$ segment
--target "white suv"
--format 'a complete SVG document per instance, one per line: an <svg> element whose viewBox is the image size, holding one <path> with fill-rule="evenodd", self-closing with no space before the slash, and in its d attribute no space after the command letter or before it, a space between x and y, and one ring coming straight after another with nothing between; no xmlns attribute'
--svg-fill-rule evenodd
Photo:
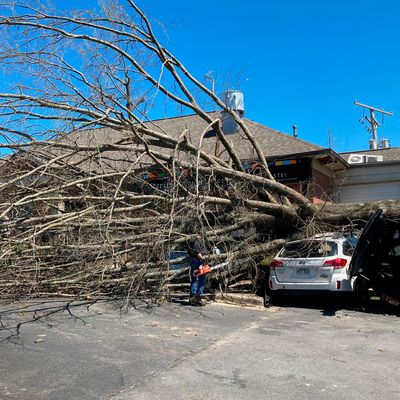
<svg viewBox="0 0 400 400"><path fill-rule="evenodd" d="M357 237L353 235L333 234L321 234L308 239L289 242L281 249L270 265L269 288L272 297L284 292L297 291L314 291L347 292L352 291L352 287L349 275L349 267L352 254L357 243Z"/></svg>

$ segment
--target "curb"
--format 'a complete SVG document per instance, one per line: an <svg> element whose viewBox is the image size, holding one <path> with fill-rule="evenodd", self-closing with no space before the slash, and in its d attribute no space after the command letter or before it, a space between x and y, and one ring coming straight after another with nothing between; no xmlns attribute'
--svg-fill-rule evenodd
<svg viewBox="0 0 400 400"><path fill-rule="evenodd" d="M259 306L264 307L263 298L255 295L255 294L231 293L215 293L214 295L208 296L212 301L221 302L243 306L252 307Z"/></svg>

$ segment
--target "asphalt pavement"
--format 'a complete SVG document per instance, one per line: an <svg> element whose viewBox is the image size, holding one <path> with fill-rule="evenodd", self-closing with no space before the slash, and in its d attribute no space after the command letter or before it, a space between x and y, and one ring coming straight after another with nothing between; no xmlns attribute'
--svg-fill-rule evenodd
<svg viewBox="0 0 400 400"><path fill-rule="evenodd" d="M330 304L315 308L297 301L285 307L249 308L213 303L203 307L192 307L182 303L151 306L141 303L125 312L115 303L50 300L24 303L0 303L0 399L23 400L62 400L217 399L297 399L400 399L400 349L399 345L400 319L384 310L377 310L373 313L360 312Z"/></svg>

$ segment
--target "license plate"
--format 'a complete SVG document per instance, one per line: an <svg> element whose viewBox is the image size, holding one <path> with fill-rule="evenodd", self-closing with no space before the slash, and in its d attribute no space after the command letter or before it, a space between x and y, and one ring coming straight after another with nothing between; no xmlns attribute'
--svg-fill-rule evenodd
<svg viewBox="0 0 400 400"><path fill-rule="evenodd" d="M302 274L306 275L310 273L310 269L308 268L297 268L297 272L298 274Z"/></svg>

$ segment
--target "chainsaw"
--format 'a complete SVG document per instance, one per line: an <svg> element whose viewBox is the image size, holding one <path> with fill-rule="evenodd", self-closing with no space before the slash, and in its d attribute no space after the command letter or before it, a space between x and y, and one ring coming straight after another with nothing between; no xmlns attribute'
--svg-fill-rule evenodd
<svg viewBox="0 0 400 400"><path fill-rule="evenodd" d="M197 270L193 272L193 275L197 277L200 276L208 274L212 271L212 268L207 264L203 264L202 266L201 264Z"/></svg>
<svg viewBox="0 0 400 400"><path fill-rule="evenodd" d="M201 265L193 274L193 275L197 277L199 276L206 275L210 273L215 270L225 267L229 266L229 264L232 264L228 261L226 261L222 263L214 266L212 268L210 265L206 264ZM251 259L249 258L244 258L239 261L247 261Z"/></svg>

